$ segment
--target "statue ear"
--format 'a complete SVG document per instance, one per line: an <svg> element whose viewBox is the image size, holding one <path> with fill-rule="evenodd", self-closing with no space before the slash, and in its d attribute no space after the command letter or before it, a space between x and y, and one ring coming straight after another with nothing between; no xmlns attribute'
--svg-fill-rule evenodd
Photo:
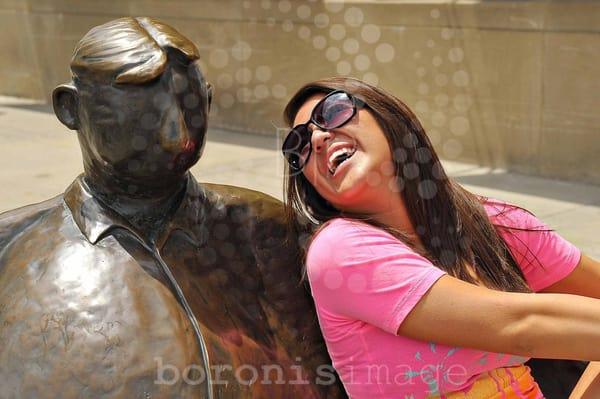
<svg viewBox="0 0 600 399"><path fill-rule="evenodd" d="M207 91L208 106L207 108L209 112L210 110L210 109L212 101L213 87L211 84L207 82Z"/></svg>
<svg viewBox="0 0 600 399"><path fill-rule="evenodd" d="M56 87L52 94L53 106L55 114L60 121L62 123L71 130L75 130L79 129L78 104L78 92L76 87L71 84L64 84Z"/></svg>

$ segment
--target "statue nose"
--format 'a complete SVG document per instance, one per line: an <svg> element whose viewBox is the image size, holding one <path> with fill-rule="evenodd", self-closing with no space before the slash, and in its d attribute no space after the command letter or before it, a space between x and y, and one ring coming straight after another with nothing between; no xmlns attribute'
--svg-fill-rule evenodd
<svg viewBox="0 0 600 399"><path fill-rule="evenodd" d="M183 110L179 106L173 105L168 111L165 116L161 128L161 133L160 137L161 145L165 150L170 151L179 150L186 146L190 139L190 135Z"/></svg>

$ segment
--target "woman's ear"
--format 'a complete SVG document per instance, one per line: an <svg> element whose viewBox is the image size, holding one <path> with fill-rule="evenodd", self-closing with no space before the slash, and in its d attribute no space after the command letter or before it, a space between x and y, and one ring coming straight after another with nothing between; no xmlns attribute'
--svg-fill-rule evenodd
<svg viewBox="0 0 600 399"><path fill-rule="evenodd" d="M78 92L76 87L71 84L64 84L56 87L53 91L52 96L53 106L55 114L60 121L62 123L71 130L79 130L78 103Z"/></svg>

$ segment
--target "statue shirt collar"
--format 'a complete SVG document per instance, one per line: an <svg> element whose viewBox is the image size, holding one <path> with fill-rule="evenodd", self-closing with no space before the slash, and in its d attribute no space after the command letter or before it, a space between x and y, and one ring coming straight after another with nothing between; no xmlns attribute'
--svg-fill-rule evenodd
<svg viewBox="0 0 600 399"><path fill-rule="evenodd" d="M142 234L122 216L92 194L82 175L77 178L66 191L64 195L65 204L70 211L77 226L89 242L94 245L114 228L122 228L127 230L147 245L161 247L174 230L180 230L190 239L198 245L207 239L205 230L202 225L205 218L206 197L204 191L192 175L188 173L184 197L171 219L166 222L155 243L149 243L145 241Z"/></svg>

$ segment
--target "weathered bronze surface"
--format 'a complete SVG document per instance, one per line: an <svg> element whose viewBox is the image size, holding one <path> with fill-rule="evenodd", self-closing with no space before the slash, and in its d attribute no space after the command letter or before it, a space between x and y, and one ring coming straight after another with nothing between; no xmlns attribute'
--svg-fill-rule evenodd
<svg viewBox="0 0 600 399"><path fill-rule="evenodd" d="M261 193L236 187L198 184L188 169L197 162L204 146L211 91L198 65L199 54L194 44L167 25L148 18L121 18L90 30L78 44L71 63L73 82L57 87L53 94L55 113L61 122L78 133L85 171L61 196L0 215L0 398L318 398L343 396L331 369L307 288L301 285L297 238L285 229L281 202Z"/></svg>

